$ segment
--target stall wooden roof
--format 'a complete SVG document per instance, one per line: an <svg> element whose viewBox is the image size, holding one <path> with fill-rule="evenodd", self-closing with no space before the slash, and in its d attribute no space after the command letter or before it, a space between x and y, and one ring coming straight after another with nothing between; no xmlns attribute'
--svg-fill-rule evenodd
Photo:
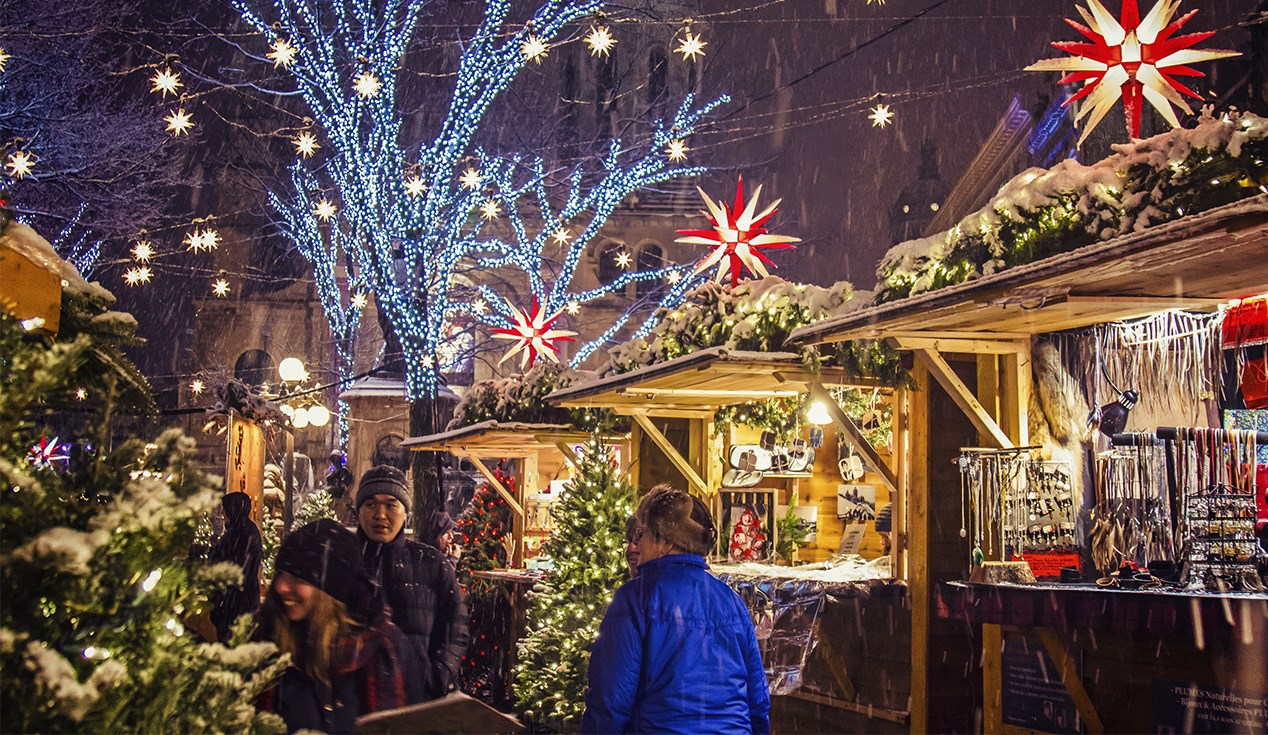
<svg viewBox="0 0 1268 735"><path fill-rule="evenodd" d="M649 415L689 417L706 417L719 407L763 399L798 395L805 392L805 382L818 381L825 385L849 385L873 387L874 381L847 377L841 369L826 368L821 374L811 372L803 365L801 356L796 353L737 351L713 347L629 372L557 390L546 398L553 404L566 407L607 407L619 413L644 412Z"/></svg>
<svg viewBox="0 0 1268 735"><path fill-rule="evenodd" d="M1146 316L1169 308L1212 309L1221 302L1268 293L1268 195L1260 196L1101 242L966 282L818 322L793 330L790 343L809 344L867 338L941 338L950 347L957 338L1015 340L1033 335Z"/></svg>
<svg viewBox="0 0 1268 735"><path fill-rule="evenodd" d="M401 446L414 451L448 452L488 457L523 457L535 453L543 448L556 448L562 443L566 445L587 442L590 435L567 424L541 424L509 422L486 421L452 430L423 437L412 437L401 442Z"/></svg>

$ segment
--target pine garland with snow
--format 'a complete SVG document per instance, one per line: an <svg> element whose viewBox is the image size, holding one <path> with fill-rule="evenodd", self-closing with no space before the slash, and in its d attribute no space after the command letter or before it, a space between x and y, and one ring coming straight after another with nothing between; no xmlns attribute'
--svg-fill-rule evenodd
<svg viewBox="0 0 1268 735"><path fill-rule="evenodd" d="M298 528L320 519L330 519L338 521L338 513L334 504L334 499L326 490L319 488L306 495L293 520L292 528Z"/></svg>
<svg viewBox="0 0 1268 735"><path fill-rule="evenodd" d="M486 421L571 425L587 431L614 430L620 421L607 409L564 409L551 406L544 398L553 391L593 377L591 373L543 361L539 362L525 374L515 374L508 377L478 381L469 388L456 408L448 429L454 429Z"/></svg>
<svg viewBox="0 0 1268 735"><path fill-rule="evenodd" d="M949 231L897 245L886 254L877 270L881 286L875 302L886 303L976 278L1257 195L1268 191L1268 119L1244 112L1215 119L1205 115L1195 128L1174 130L1150 138L1114 146L1116 153L1089 166L1070 158L1048 170L1029 169L1006 183L986 207L964 219Z"/></svg>

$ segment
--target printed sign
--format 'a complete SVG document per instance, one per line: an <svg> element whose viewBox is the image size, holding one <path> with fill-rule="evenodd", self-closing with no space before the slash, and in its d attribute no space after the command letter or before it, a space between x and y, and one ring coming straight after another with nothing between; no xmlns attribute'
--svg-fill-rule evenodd
<svg viewBox="0 0 1268 735"><path fill-rule="evenodd" d="M857 554L861 546L864 535L866 531L866 524L849 524L846 528L838 552L840 554Z"/></svg>
<svg viewBox="0 0 1268 735"><path fill-rule="evenodd" d="M1262 735L1268 732L1268 692L1257 692L1202 686L1186 682L1154 680L1151 686L1151 710L1154 733L1191 733L1198 735L1235 732Z"/></svg>
<svg viewBox="0 0 1268 735"><path fill-rule="evenodd" d="M224 492L243 492L248 494L252 503L252 518L258 526L261 522L261 514L263 502L262 495L264 481L265 443L263 431L257 424L234 413L231 417L228 433L228 453Z"/></svg>
<svg viewBox="0 0 1268 735"><path fill-rule="evenodd" d="M1043 648L1032 643L1028 645L1024 636L1012 634L1007 636L1001 657L1002 675L1002 711L1004 723L1046 733L1081 733L1085 730L1077 709L1060 677L1056 666ZM1076 676L1082 676L1081 653L1075 653Z"/></svg>

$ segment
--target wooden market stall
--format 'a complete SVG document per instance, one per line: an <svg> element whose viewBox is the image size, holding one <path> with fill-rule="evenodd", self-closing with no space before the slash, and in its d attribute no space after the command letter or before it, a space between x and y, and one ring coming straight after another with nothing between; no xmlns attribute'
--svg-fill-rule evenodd
<svg viewBox="0 0 1268 735"><path fill-rule="evenodd" d="M837 520L838 475L836 441L826 438L809 471L769 473L753 488L728 488L722 483L726 442L756 442L754 432L733 424L723 432L714 432L715 414L722 408L768 399L826 395L831 387L876 388L872 381L848 376L840 368L807 369L800 354L736 351L716 346L661 363L554 391L547 399L554 405L572 408L605 408L632 418L630 473L641 490L666 481L710 500L721 530L729 494L741 499L761 492L767 506L787 502L795 488L802 504L817 507L817 540L797 553L802 561L824 562L839 549L845 524ZM904 598L902 541L893 544L890 579L838 584L807 577L744 578L733 582L749 604L765 607L754 614L770 615L772 607L787 611L787 630L777 621L763 642L764 656L776 692L774 717L777 729L788 731L824 731L848 727L871 732L902 732L906 727L909 616ZM882 455L867 441L862 430L831 399L825 402L838 432L862 455L869 471L861 481L877 486L876 507L889 500L901 509L906 489L900 449L906 443L899 423L895 422L894 452ZM869 525L861 554L879 556L878 538ZM903 391L885 391L885 400L901 403L907 399ZM776 651L775 639L783 636L795 642ZM714 566L727 576L727 565ZM791 674L779 674L786 663Z"/></svg>
<svg viewBox="0 0 1268 735"><path fill-rule="evenodd" d="M1234 709L1248 717L1268 718L1268 657L1263 639L1268 596L1102 590L1094 586L964 584L970 545L964 537L960 473L954 464L963 446L1022 447L1028 445L1032 347L1038 335L1147 316L1169 309L1214 311L1220 304L1268 293L1268 196L1257 197L968 281L797 328L790 341L802 346L848 340L883 339L906 354L917 386L905 399L910 451L907 538L912 616L911 731L1077 731L1080 725L1089 732L1183 730L1231 722L1201 719L1207 710ZM1004 704L1011 691L1013 706L1029 698L1040 711L1023 727ZM961 682L978 675L980 662L980 722Z"/></svg>

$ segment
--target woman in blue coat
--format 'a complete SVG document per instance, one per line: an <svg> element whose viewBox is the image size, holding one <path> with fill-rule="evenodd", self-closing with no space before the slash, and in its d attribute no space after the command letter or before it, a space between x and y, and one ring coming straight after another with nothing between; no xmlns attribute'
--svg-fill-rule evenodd
<svg viewBox="0 0 1268 735"><path fill-rule="evenodd" d="M636 514L639 555L638 575L618 590L601 624L591 657L582 733L769 733L769 693L751 618L739 595L710 574L704 557L716 541L716 530L706 505L685 492L663 485L653 488L641 501Z"/></svg>

